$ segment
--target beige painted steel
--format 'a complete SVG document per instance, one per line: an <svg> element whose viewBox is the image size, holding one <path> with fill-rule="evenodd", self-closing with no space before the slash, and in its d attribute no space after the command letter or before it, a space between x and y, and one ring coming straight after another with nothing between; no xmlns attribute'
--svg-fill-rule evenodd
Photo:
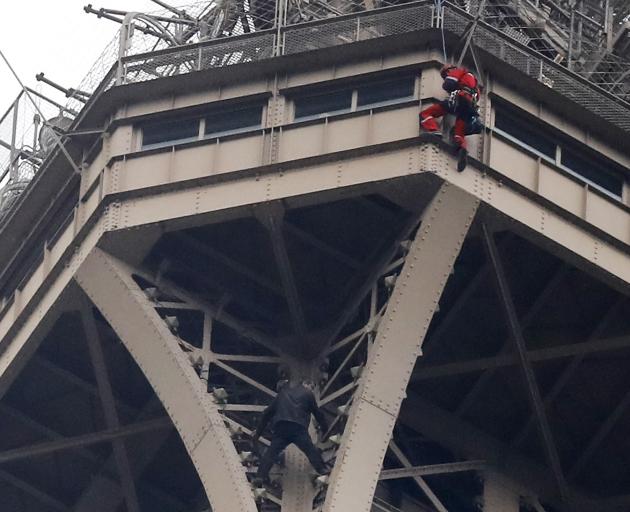
<svg viewBox="0 0 630 512"><path fill-rule="evenodd" d="M177 345L176 340L132 277L133 269L99 249L95 249L86 259L77 272L76 279L80 286L109 322L145 375L165 407L179 433L196 468L213 509L217 512L256 512L256 507L240 460L218 409L204 389L203 384Z"/></svg>
<svg viewBox="0 0 630 512"><path fill-rule="evenodd" d="M445 182L423 214L422 223L411 246L396 283L363 372L359 387L355 394L334 469L323 512L369 511L383 461L414 364L420 354L425 335L453 266L479 205L479 200Z"/></svg>
<svg viewBox="0 0 630 512"><path fill-rule="evenodd" d="M455 171L455 158L432 144L425 143L405 148L384 147L377 153L366 155L347 153L334 162L316 163L300 162L298 166L275 173L230 179L211 185L193 186L189 189L176 189L120 201L118 229L137 227L153 223L201 215L266 201L281 199L357 185L366 184L430 172L458 186L518 222L624 281L630 284L630 253L606 242L602 238L519 191L501 180L471 166L462 173ZM608 225L628 225L630 214L618 202L605 200L598 205L598 217L613 219ZM567 194L583 196L583 191L567 187ZM622 241L630 244L630 229ZM170 159L169 154L161 154L163 163ZM150 164L154 165L159 155L155 155ZM567 185L574 183L566 177ZM576 215L576 220L585 217Z"/></svg>
<svg viewBox="0 0 630 512"><path fill-rule="evenodd" d="M520 512L520 497L516 491L510 488L506 479L496 472L489 471L484 474L483 509L484 512Z"/></svg>

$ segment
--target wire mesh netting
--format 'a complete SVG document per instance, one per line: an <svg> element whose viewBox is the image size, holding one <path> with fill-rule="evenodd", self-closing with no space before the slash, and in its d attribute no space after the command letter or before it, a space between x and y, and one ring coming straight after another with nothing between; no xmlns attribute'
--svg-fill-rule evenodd
<svg viewBox="0 0 630 512"><path fill-rule="evenodd" d="M431 27L432 12L431 5L417 5L404 10L382 11L377 13L347 18L337 21L331 21L321 24L302 26L298 25L289 27L284 31L283 54L291 54L365 40L383 37L429 28Z"/></svg>
<svg viewBox="0 0 630 512"><path fill-rule="evenodd" d="M60 111L60 106L45 100L31 93L31 97L35 100L42 116L32 102L22 91L0 119L0 187L0 219L8 211L20 194L26 187L51 148L51 135L47 128L43 128L43 122L42 115L53 125L67 128L71 120L68 115Z"/></svg>
<svg viewBox="0 0 630 512"><path fill-rule="evenodd" d="M621 101L592 86L575 74L570 73L559 65L541 56L537 53L530 52L482 25L478 25L475 31L474 38L475 45L498 57L507 64L534 78L590 111L600 116L612 124L624 130L630 130L630 113L626 105ZM469 17L452 9L445 12L444 23L445 29L460 36L464 34L471 21Z"/></svg>
<svg viewBox="0 0 630 512"><path fill-rule="evenodd" d="M274 34L267 32L237 39L219 40L221 42L206 45L200 44L192 47L159 53L150 53L145 55L128 57L124 61L123 79L125 83L141 82L198 71L270 58L273 54Z"/></svg>

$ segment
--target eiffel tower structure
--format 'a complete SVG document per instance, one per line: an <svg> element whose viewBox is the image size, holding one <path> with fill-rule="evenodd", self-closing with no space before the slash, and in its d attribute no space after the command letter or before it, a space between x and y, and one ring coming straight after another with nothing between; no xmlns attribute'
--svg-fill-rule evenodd
<svg viewBox="0 0 630 512"><path fill-rule="evenodd" d="M623 2L479 1L475 2L303 0L202 2L179 7L155 0L163 10L149 14L86 6L86 12L120 25L118 34L78 88L65 89L42 74L37 77L67 94L64 105L26 87L0 120L1 159L0 250L0 506L1 512L609 512L630 510L630 204L627 15ZM284 382L315 381L318 404L330 422L328 432L310 431L332 473L319 478L299 451L292 446L274 463L269 484L253 478L270 431L254 446L251 438L262 414ZM469 165L459 173L446 118L442 137L418 132L418 110L442 98L440 67L459 58L484 84L479 104L484 131L469 138Z"/></svg>

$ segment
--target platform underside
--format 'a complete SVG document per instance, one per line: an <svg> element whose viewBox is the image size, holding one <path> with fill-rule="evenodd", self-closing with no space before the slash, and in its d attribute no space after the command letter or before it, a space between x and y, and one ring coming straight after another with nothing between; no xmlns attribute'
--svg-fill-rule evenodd
<svg viewBox="0 0 630 512"><path fill-rule="evenodd" d="M532 480L547 481L547 503L557 502L552 476L522 370L484 244L484 229L490 230L502 261L511 295L564 474L573 492L600 504L596 510L621 510L630 497L630 473L619 471L630 457L630 373L630 300L581 267L577 268L537 245L535 238L486 207L479 210L450 276L411 378L393 436L414 467L475 459L498 463L514 460L538 471ZM201 299L216 311L212 340L214 352L273 357L273 347L297 359L313 359L330 343L331 330L415 216L431 199L437 184L427 178L386 183L338 196L310 195L299 208L274 202L241 209L229 220L196 225L150 238L144 229L111 234L102 246L134 267L139 287L148 287L142 276L149 276ZM209 506L202 484L180 438L146 378L106 320L97 311L94 316L121 428L103 441L90 434L111 430L104 414L80 310L86 299L75 284L62 297L66 307L0 404L0 492L3 512L126 511L111 439L122 435L142 511L178 512L206 510ZM483 488L475 471L464 471L423 477L448 510L473 511ZM412 478L382 480L377 489L377 500L398 508L414 501L419 510L434 510ZM231 404L265 405L265 397L222 368L210 364L208 386L228 389ZM162 314L179 318L178 334L196 348L204 344L204 317L199 311L184 309L172 301ZM230 367L272 389L278 377L278 365L235 359ZM340 336L361 328L371 313L360 308L348 317ZM223 414L253 427L257 412L234 409ZM248 329L275 345L267 350L249 340ZM146 249L140 263L128 255L132 241ZM400 468L399 462L388 453L383 469ZM333 369L348 353L343 351L330 356ZM265 220L271 213L281 221L271 230ZM237 319L240 330L221 322L223 318ZM341 375L338 390L352 381L349 375ZM63 446L63 438L77 438L76 447ZM42 454L29 444L50 448ZM339 403L329 402L330 413Z"/></svg>

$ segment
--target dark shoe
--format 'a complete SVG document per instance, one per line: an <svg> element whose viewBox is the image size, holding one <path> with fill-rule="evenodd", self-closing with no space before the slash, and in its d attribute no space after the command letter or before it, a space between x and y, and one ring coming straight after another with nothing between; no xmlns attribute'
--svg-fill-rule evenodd
<svg viewBox="0 0 630 512"><path fill-rule="evenodd" d="M458 151L457 171L461 173L466 167L467 165L467 151L464 147L460 147Z"/></svg>

